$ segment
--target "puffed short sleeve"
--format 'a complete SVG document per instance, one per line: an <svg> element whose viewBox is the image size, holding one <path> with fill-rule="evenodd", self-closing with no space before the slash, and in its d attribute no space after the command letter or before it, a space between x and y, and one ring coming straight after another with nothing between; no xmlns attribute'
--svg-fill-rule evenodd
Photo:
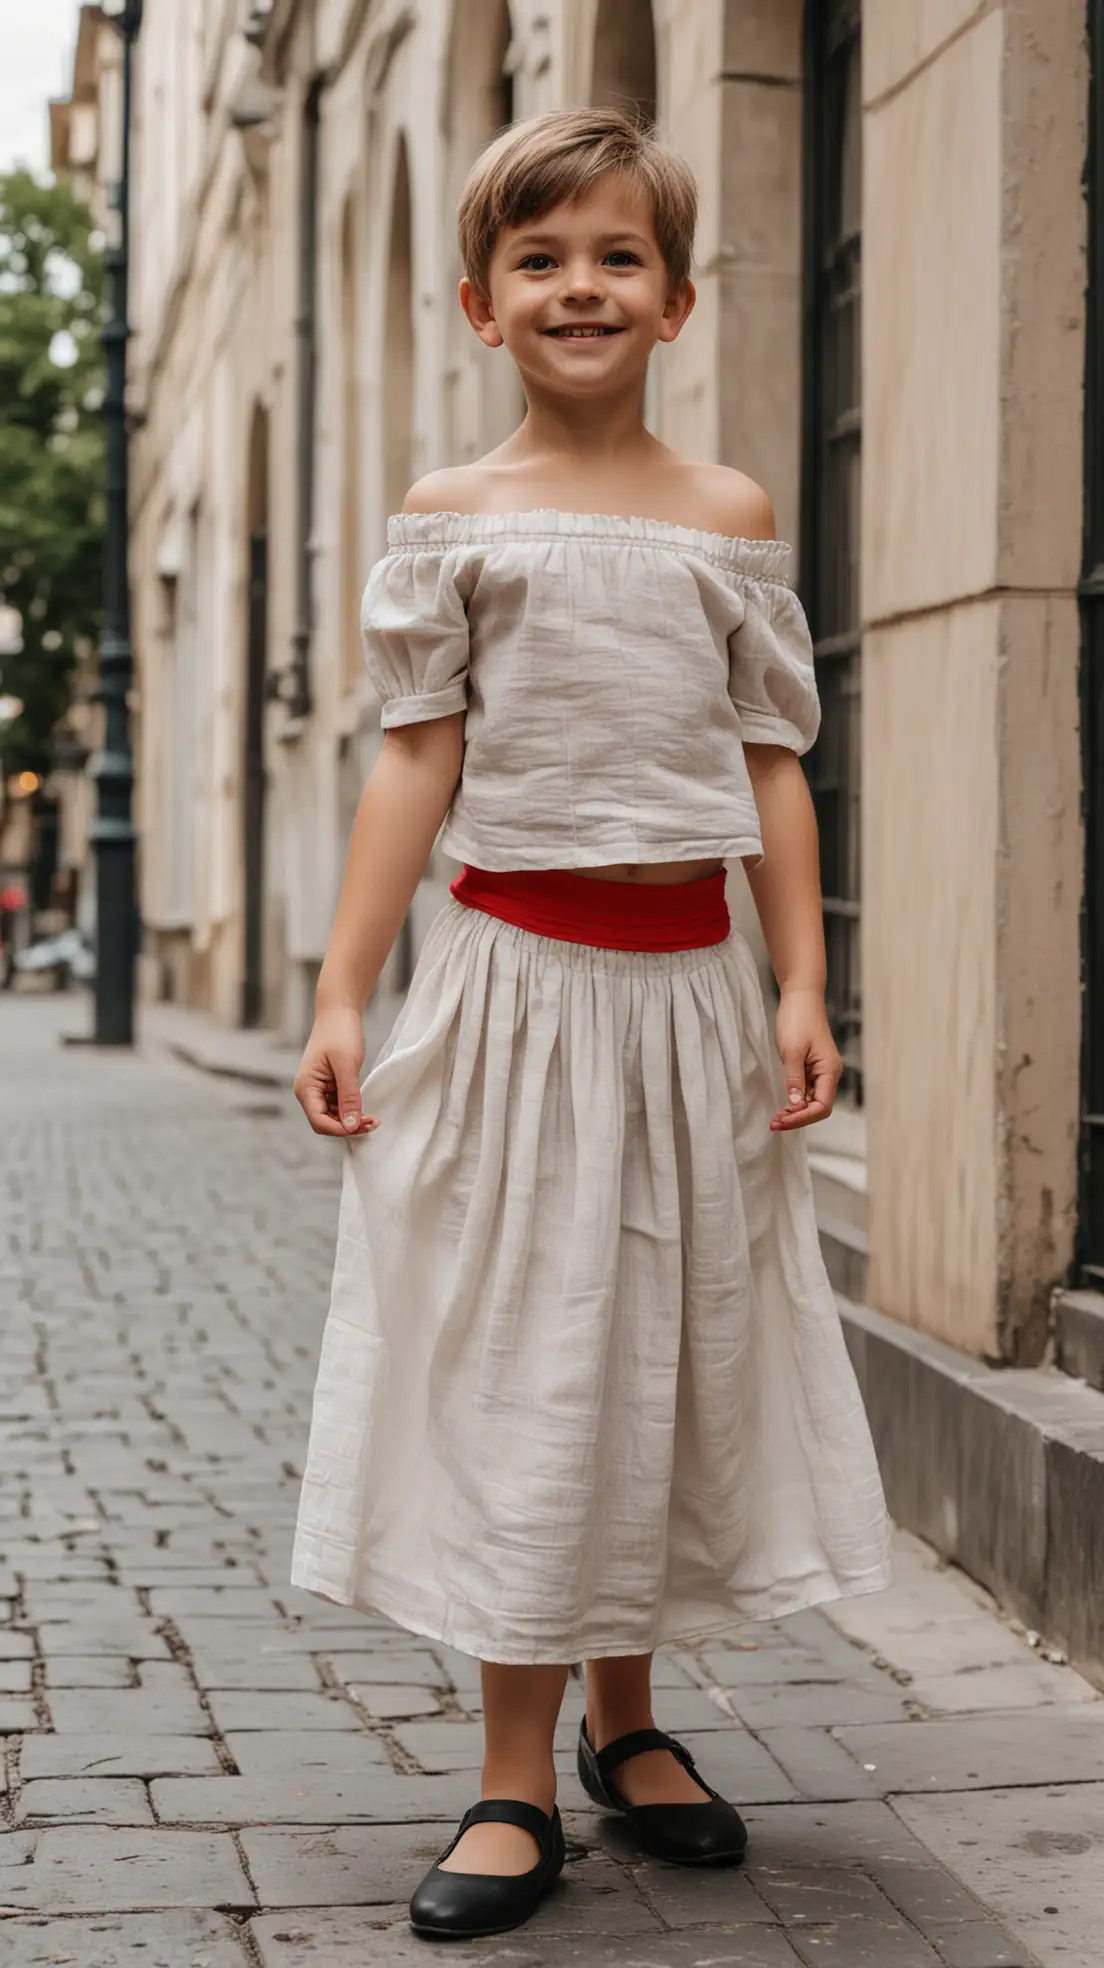
<svg viewBox="0 0 1104 1968"><path fill-rule="evenodd" d="M372 568L362 601L360 629L369 677L382 702L381 722L384 729L427 721L466 710L469 657L469 626L459 577L463 556L446 550L393 548Z"/></svg>
<svg viewBox="0 0 1104 1968"><path fill-rule="evenodd" d="M820 727L820 710L810 634L802 605L793 590L782 581L747 581L745 588L745 615L742 623L729 637L729 694L740 718L745 742L785 746L801 756L811 748Z"/></svg>

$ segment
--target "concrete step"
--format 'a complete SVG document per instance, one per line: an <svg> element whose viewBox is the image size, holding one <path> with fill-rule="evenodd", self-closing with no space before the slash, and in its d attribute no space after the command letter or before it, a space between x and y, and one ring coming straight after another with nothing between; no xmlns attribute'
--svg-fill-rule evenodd
<svg viewBox="0 0 1104 1968"><path fill-rule="evenodd" d="M1071 1290L1056 1292L1052 1305L1057 1364L1062 1371L1085 1382L1094 1389L1104 1390L1104 1293L1088 1290Z"/></svg>
<svg viewBox="0 0 1104 1968"><path fill-rule="evenodd" d="M1097 1687L1104 1687L1104 1405L1104 1393L1053 1368L993 1368L863 1305L840 1301L844 1331L867 1408L891 1512L896 1521L926 1539L1058 1646Z"/></svg>

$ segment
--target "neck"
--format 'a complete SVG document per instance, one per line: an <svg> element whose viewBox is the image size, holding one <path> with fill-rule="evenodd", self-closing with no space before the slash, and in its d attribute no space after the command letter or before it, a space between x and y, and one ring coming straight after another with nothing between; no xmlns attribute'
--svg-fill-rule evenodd
<svg viewBox="0 0 1104 1968"><path fill-rule="evenodd" d="M597 400L551 396L527 389L527 414L509 444L512 462L521 463L530 458L552 454L581 461L626 461L649 452L657 443L643 424L643 386L635 381L615 397Z"/></svg>

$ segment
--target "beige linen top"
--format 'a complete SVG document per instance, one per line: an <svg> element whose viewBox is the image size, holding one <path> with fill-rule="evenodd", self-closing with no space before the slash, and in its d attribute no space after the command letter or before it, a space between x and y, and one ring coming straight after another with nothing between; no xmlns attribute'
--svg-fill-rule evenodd
<svg viewBox="0 0 1104 1968"><path fill-rule="evenodd" d="M776 744L804 754L817 735L819 710L809 635L802 607L786 579L791 550L783 543L737 539L648 519L540 510L517 513L398 515L388 522L388 551L371 571L360 616L365 654L386 729L466 711L464 767L440 841L445 854L490 872L760 856L760 825L743 751L744 742Z"/></svg>

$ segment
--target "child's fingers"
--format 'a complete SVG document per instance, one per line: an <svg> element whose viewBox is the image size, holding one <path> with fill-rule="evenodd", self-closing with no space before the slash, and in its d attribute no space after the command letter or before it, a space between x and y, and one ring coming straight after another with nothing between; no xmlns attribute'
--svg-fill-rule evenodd
<svg viewBox="0 0 1104 1968"><path fill-rule="evenodd" d="M799 1109L782 1110L774 1116L770 1124L771 1131L791 1131L809 1126L828 1117L831 1110L831 1103L822 1100L810 1099Z"/></svg>
<svg viewBox="0 0 1104 1968"><path fill-rule="evenodd" d="M812 1084L810 1090L812 1101L823 1104L829 1113L834 1104L842 1072L842 1062L836 1062L817 1065L811 1075Z"/></svg>
<svg viewBox="0 0 1104 1968"><path fill-rule="evenodd" d="M378 1124L376 1118L361 1114L359 1084L356 1090L356 1114L351 1126L343 1117L349 1110L348 1088L344 1102L333 1077L314 1071L307 1071L296 1080L294 1091L312 1130L323 1135L348 1138L373 1131Z"/></svg>
<svg viewBox="0 0 1104 1968"><path fill-rule="evenodd" d="M296 1096L313 1131L321 1135L346 1136L346 1130L338 1119L329 1110L325 1089L317 1083L309 1082L295 1087Z"/></svg>
<svg viewBox="0 0 1104 1968"><path fill-rule="evenodd" d="M807 1093L807 1075L806 1054L803 1048L789 1048L782 1053L782 1060L787 1096L790 1106L795 1109L804 1103Z"/></svg>
<svg viewBox="0 0 1104 1968"><path fill-rule="evenodd" d="M335 1103L337 1115L347 1133L359 1133L363 1119L358 1071L358 1061L344 1056L331 1056L330 1064L336 1089Z"/></svg>

